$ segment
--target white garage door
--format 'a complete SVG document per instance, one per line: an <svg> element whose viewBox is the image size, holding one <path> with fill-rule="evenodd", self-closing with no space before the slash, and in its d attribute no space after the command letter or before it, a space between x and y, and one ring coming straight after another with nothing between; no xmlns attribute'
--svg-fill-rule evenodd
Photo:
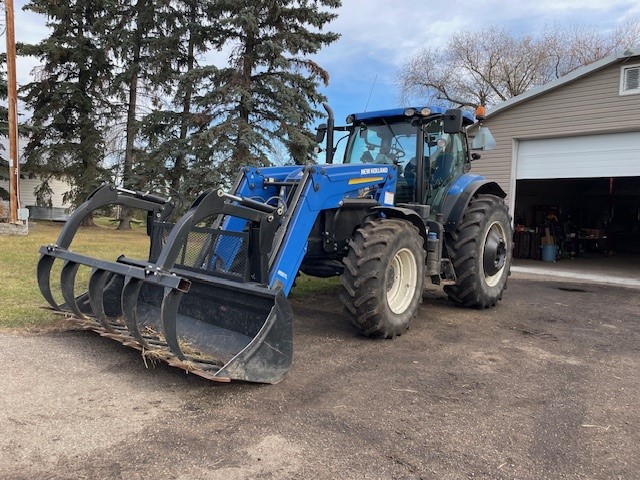
<svg viewBox="0 0 640 480"><path fill-rule="evenodd" d="M602 177L640 176L640 132L630 132L613 134L534 140L524 140L519 142L516 175L517 179L585 178Z"/></svg>

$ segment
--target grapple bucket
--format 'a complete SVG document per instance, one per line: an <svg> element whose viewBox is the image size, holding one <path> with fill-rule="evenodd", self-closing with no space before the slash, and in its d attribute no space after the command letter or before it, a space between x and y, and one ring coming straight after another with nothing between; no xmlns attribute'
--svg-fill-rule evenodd
<svg viewBox="0 0 640 480"><path fill-rule="evenodd" d="M266 253L282 213L273 207L248 201L229 201L221 191L211 191L202 195L174 226L163 222L169 202L160 198L107 186L96 191L69 219L56 244L42 247L37 273L41 293L53 308L71 313L82 327L141 350L146 364L160 360L211 380L222 381L239 380L267 383L279 382L286 373L292 361L292 311L281 287L268 287ZM122 257L112 262L78 254L67 249L83 217L97 208L114 203L147 209L151 239L150 259L143 261ZM64 304L57 304L51 291L51 272L55 260L64 262L60 275L60 286ZM87 292L75 292L76 273L80 265L92 267ZM222 222L236 224L234 229L226 230L219 228ZM212 225L205 221L214 218Z"/></svg>

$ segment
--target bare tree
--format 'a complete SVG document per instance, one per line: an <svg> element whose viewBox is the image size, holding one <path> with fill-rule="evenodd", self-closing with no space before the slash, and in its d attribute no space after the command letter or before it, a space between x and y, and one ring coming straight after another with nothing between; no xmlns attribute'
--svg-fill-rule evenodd
<svg viewBox="0 0 640 480"><path fill-rule="evenodd" d="M419 99L447 106L453 105L474 107L481 104L488 106L499 103L605 57L617 51L622 51L640 42L640 18L629 18L607 31L592 27L576 26L568 28L557 25L548 26L536 35L529 34L515 35L502 28L495 27L483 32L467 31L454 34L444 48L425 48L406 62L399 72L398 81L403 102Z"/></svg>

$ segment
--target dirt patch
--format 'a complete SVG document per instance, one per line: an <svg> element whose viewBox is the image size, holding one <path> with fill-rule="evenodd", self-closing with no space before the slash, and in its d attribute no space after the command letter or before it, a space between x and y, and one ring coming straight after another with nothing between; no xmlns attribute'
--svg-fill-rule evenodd
<svg viewBox="0 0 640 480"><path fill-rule="evenodd" d="M237 383L218 385L163 365L146 369L139 353L86 331L41 335L0 335L0 361L5 369L0 377L0 418L4 435L0 437L0 478L187 478L191 479L298 478L406 478L411 479L510 478L636 478L640 467L640 412L636 409L640 382L640 295L635 291L589 284L588 292L575 292L576 284L512 279L503 302L493 310L464 310L450 303L439 289L430 289L410 331L395 340L369 340L356 334L343 316L335 291L319 293L312 302L292 300L295 315L294 364L282 383L271 386Z"/></svg>

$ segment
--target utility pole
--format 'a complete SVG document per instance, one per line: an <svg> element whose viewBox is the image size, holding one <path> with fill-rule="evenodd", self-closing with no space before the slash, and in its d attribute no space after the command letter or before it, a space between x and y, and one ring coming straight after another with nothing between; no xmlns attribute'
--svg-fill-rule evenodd
<svg viewBox="0 0 640 480"><path fill-rule="evenodd" d="M6 16L7 71L8 77L8 107L9 164L10 223L18 223L19 196L19 171L18 148L18 127L17 104L16 65L15 35L14 24L14 13L13 0L5 0Z"/></svg>

